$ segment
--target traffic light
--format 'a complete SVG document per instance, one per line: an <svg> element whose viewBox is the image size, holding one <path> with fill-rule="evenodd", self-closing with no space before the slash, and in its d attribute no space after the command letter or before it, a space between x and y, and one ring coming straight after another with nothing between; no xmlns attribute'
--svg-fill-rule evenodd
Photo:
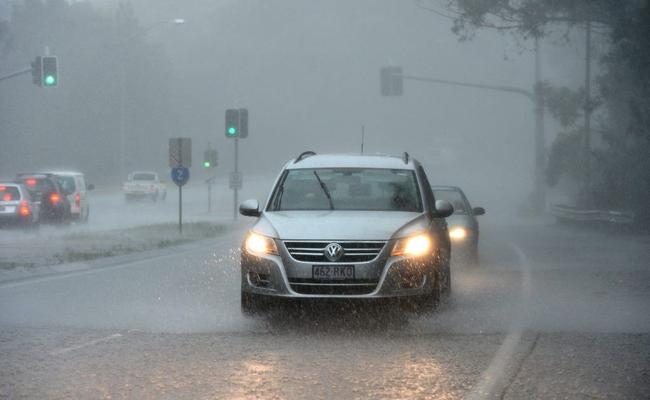
<svg viewBox="0 0 650 400"><path fill-rule="evenodd" d="M395 96L402 95L403 91L403 75L401 67L395 67L391 66L389 67L382 67L380 70L381 92L381 96Z"/></svg>
<svg viewBox="0 0 650 400"><path fill-rule="evenodd" d="M34 61L31 62L31 66L32 70L31 71L33 79L33 83L38 86L42 86L42 58L41 56L37 56Z"/></svg>
<svg viewBox="0 0 650 400"><path fill-rule="evenodd" d="M212 168L217 167L217 156L218 154L216 150L212 149L208 149L204 151L204 156L203 167L206 168Z"/></svg>
<svg viewBox="0 0 650 400"><path fill-rule="evenodd" d="M238 109L227 109L225 116L225 133L226 137L231 138L236 138L240 136L240 125L239 116L240 114Z"/></svg>
<svg viewBox="0 0 650 400"><path fill-rule="evenodd" d="M246 138L248 135L248 109L227 109L225 116L225 133L226 137L231 138Z"/></svg>
<svg viewBox="0 0 650 400"><path fill-rule="evenodd" d="M49 87L54 87L58 86L58 62L57 57L53 56L43 56L42 59L42 86Z"/></svg>
<svg viewBox="0 0 650 400"><path fill-rule="evenodd" d="M242 138L246 138L248 135L248 110L246 109L239 109L239 123L240 133L239 137Z"/></svg>

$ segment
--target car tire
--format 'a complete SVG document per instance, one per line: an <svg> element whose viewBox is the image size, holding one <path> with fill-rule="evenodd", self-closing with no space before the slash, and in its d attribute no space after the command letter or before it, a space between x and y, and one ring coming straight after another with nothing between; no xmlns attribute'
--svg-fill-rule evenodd
<svg viewBox="0 0 650 400"><path fill-rule="evenodd" d="M243 291L241 291L241 312L246 316L253 316L261 314L268 309L268 305L260 295L255 294Z"/></svg>
<svg viewBox="0 0 650 400"><path fill-rule="evenodd" d="M158 191L156 191L151 197L153 202L157 202L159 195Z"/></svg>

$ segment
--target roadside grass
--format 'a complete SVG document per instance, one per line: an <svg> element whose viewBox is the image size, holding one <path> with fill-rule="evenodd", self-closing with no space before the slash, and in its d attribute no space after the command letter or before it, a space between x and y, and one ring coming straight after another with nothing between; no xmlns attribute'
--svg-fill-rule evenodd
<svg viewBox="0 0 650 400"><path fill-rule="evenodd" d="M0 269L28 268L32 267L93 260L100 258L129 254L143 251L166 248L218 236L228 228L224 225L207 222L189 222L183 224L183 233L180 235L177 223L163 223L139 226L128 228L94 232L83 231L64 234L61 239L53 239L51 245L41 248L29 259L24 259L20 261L3 259L0 256Z"/></svg>

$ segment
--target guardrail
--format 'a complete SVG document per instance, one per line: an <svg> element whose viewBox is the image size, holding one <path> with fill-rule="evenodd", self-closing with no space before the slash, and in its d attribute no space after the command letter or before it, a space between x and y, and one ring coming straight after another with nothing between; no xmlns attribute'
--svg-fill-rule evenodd
<svg viewBox="0 0 650 400"><path fill-rule="evenodd" d="M634 213L627 211L593 210L583 209L575 207L563 205L552 205L550 211L558 220L577 222L597 222L617 224L630 224L634 222Z"/></svg>

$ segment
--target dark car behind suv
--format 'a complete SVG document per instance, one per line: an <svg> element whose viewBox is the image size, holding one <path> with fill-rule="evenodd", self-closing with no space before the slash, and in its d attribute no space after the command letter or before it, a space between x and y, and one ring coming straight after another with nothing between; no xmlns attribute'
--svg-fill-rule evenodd
<svg viewBox="0 0 650 400"><path fill-rule="evenodd" d="M40 217L42 222L65 223L71 221L71 207L67 195L60 186L56 177L50 174L36 174L26 173L17 175L16 181L24 185L29 192L32 199L40 206Z"/></svg>

